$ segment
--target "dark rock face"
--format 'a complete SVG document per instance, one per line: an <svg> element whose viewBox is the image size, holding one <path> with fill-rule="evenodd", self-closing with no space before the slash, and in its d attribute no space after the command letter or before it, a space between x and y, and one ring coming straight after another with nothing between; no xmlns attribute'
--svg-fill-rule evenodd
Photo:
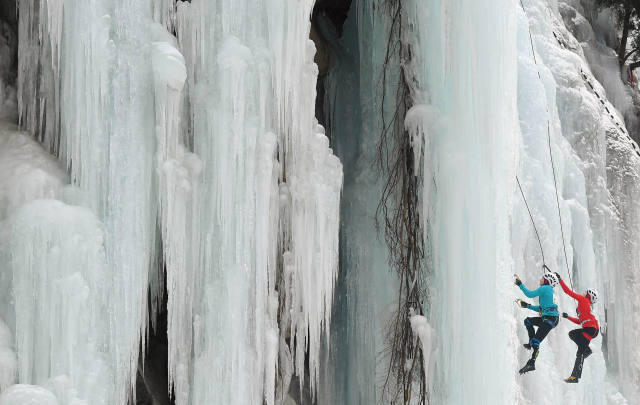
<svg viewBox="0 0 640 405"><path fill-rule="evenodd" d="M0 0L0 79L6 84L14 85L17 74L17 33L18 31L16 9L16 0Z"/></svg>
<svg viewBox="0 0 640 405"><path fill-rule="evenodd" d="M314 23L312 23L310 34L310 38L314 43L316 47L316 54L313 61L317 64L319 71L319 76L321 77L327 74L331 64L331 56L328 48L324 39L318 31Z"/></svg>
<svg viewBox="0 0 640 405"><path fill-rule="evenodd" d="M0 0L0 19L3 20L13 27L15 27L14 31L18 32L17 31L17 19L16 0Z"/></svg>
<svg viewBox="0 0 640 405"><path fill-rule="evenodd" d="M342 33L342 27L346 18L352 2L352 0L317 0L314 9L314 16L318 13L325 13L332 21L338 32Z"/></svg>

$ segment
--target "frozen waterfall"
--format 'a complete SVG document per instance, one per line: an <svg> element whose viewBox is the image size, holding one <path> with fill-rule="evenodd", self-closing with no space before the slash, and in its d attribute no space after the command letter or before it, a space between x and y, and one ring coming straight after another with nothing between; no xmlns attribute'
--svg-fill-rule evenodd
<svg viewBox="0 0 640 405"><path fill-rule="evenodd" d="M598 8L594 0L6 0L0 7L0 405L256 404L273 405L334 404L634 404L640 396L639 308L640 246L640 148L637 144L638 113L633 101L638 90L625 84L606 38L617 35L612 10ZM517 374L529 356L523 318L534 315L513 302L523 294L512 284L517 273L529 288L537 285L545 263L580 293L595 287L601 299L593 308L601 327L579 384L566 384L577 346L566 335L575 326L563 319L543 342L534 373ZM556 288L559 311L575 314L575 301Z"/></svg>

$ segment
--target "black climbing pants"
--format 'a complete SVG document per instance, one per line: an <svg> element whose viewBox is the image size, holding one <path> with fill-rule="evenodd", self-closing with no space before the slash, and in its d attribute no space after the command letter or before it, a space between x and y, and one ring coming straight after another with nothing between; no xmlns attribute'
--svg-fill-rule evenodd
<svg viewBox="0 0 640 405"><path fill-rule="evenodd" d="M551 330L557 326L559 318L550 316L545 316L541 317L527 317L524 321L529 337L529 343L533 351L530 362L535 362L539 352L539 346ZM537 326L537 330L533 329Z"/></svg>
<svg viewBox="0 0 640 405"><path fill-rule="evenodd" d="M589 348L590 340L585 337L584 334L585 333L594 338L598 335L598 329L590 327L573 330L569 332L570 339L574 341L578 347L576 354L576 358L573 370L571 375L577 378L581 378L583 367L584 358L591 353L591 349Z"/></svg>

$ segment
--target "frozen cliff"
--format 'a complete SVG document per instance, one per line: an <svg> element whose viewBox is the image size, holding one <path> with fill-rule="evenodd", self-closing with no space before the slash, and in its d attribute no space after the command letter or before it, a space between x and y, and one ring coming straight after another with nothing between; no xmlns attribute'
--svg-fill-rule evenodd
<svg viewBox="0 0 640 405"><path fill-rule="evenodd" d="M301 404L634 404L640 396L639 306L635 299L640 293L640 155L635 93L622 79L609 41L616 31L611 12L587 0L188 0L7 0L0 9L0 405L43 404ZM512 283L517 273L528 287L536 287L545 263L580 293L594 287L601 295L593 310L602 326L579 384L566 384L577 350L567 334L574 326L563 319L542 343L535 373L517 374L530 355L523 319L533 314L513 303L524 295ZM556 288L560 312L575 313L575 302Z"/></svg>

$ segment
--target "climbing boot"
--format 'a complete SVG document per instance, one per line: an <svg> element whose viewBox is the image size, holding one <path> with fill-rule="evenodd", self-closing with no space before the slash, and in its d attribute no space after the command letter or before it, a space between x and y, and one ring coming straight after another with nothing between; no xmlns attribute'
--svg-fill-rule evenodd
<svg viewBox="0 0 640 405"><path fill-rule="evenodd" d="M523 347L528 350L531 350L532 347L531 346L529 343L525 343L524 345L523 343Z"/></svg>
<svg viewBox="0 0 640 405"><path fill-rule="evenodd" d="M532 346L533 351L532 354L530 361L533 362L535 362L536 361L540 351L540 347L538 346Z"/></svg>
<svg viewBox="0 0 640 405"><path fill-rule="evenodd" d="M567 383L578 383L580 379L574 376L571 376L563 380Z"/></svg>
<svg viewBox="0 0 640 405"><path fill-rule="evenodd" d="M530 359L523 368L522 367L519 371L520 374L524 374L530 371L536 370L535 369L535 361Z"/></svg>

